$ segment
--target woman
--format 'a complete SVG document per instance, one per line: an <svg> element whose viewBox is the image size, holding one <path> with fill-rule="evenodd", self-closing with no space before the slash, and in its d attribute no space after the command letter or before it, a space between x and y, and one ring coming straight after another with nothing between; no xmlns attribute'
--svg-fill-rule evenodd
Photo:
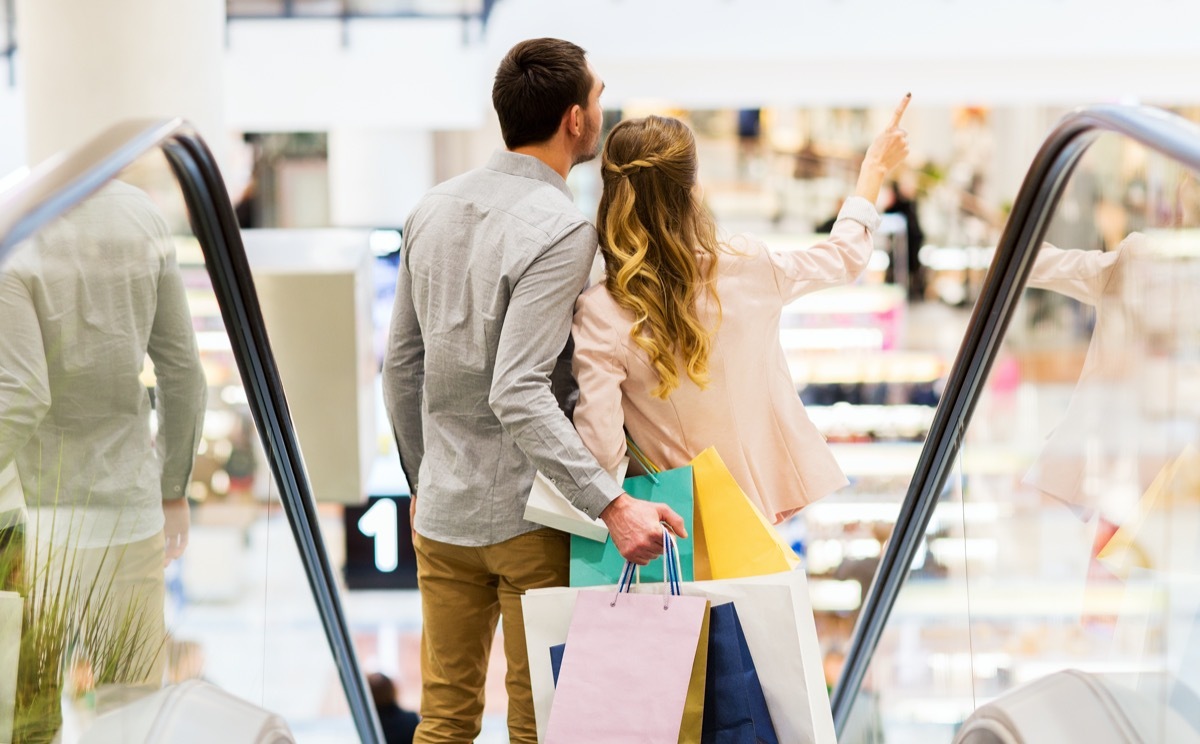
<svg viewBox="0 0 1200 744"><path fill-rule="evenodd" d="M878 136L866 154L854 196L846 200L828 240L799 253L774 253L755 240L739 236L722 245L698 197L695 139L679 120L654 116L622 122L609 135L601 161L604 185L597 222L607 282L584 293L577 302L574 323L574 372L581 390L574 421L583 440L605 469L614 469L625 452L624 428L658 467L680 467L712 445L748 496L770 520L779 522L847 482L821 435L810 421L797 395L779 338L782 307L808 292L852 282L865 270L879 218L874 205L885 176L907 156L907 137L898 124L909 99L907 95L895 112L890 127Z"/></svg>

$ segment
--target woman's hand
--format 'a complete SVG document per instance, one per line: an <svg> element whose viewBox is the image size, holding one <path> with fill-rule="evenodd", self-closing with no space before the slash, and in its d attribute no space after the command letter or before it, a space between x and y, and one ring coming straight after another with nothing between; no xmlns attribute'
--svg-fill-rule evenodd
<svg viewBox="0 0 1200 744"><path fill-rule="evenodd" d="M900 127L900 121L911 99L911 92L905 96L897 107L889 126L877 136L867 151L860 172L855 194L875 203L885 178L895 167L904 161L908 154L907 132Z"/></svg>

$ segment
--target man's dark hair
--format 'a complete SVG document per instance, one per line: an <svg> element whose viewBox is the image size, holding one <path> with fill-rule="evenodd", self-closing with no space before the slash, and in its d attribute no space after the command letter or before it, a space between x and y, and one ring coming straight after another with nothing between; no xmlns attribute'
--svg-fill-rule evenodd
<svg viewBox="0 0 1200 744"><path fill-rule="evenodd" d="M547 141L555 134L567 109L576 104L586 108L593 80L586 61L586 52L574 43L552 38L542 38L520 42L509 51L498 67L492 93L493 105L498 115L505 144L510 149Z"/></svg>

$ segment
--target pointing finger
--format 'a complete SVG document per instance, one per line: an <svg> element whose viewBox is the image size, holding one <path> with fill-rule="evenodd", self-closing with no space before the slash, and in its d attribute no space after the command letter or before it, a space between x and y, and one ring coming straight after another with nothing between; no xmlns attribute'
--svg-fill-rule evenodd
<svg viewBox="0 0 1200 744"><path fill-rule="evenodd" d="M907 93L895 110L890 125L892 127L898 127L901 119L911 99L912 95L911 93Z"/></svg>

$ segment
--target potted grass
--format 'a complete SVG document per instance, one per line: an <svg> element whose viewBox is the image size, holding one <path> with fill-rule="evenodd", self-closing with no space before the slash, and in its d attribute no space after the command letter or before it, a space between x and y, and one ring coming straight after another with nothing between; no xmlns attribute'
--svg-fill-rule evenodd
<svg viewBox="0 0 1200 744"><path fill-rule="evenodd" d="M84 570L78 551L67 545L27 548L22 540L13 540L0 547L0 576L15 577L15 591L23 598L11 741L15 744L40 744L55 741L63 725L63 708L94 709L96 692L131 685L145 688L166 639L146 640L150 626L145 608L128 604L113 587L111 566L118 564L125 546L115 545L103 550L99 571Z"/></svg>

